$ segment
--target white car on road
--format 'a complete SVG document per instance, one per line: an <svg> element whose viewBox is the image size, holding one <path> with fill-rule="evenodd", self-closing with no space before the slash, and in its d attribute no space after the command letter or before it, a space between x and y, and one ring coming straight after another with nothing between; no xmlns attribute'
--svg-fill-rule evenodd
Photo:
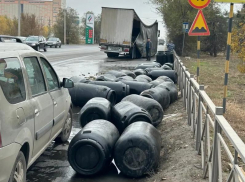
<svg viewBox="0 0 245 182"><path fill-rule="evenodd" d="M70 79L64 79L61 83L56 73L44 55L34 50L30 47L24 44L16 43L0 43L0 182L26 182L26 171L45 150L53 140L58 140L61 142L66 142L70 135L72 127L71 98L66 88L70 88L75 85Z"/></svg>

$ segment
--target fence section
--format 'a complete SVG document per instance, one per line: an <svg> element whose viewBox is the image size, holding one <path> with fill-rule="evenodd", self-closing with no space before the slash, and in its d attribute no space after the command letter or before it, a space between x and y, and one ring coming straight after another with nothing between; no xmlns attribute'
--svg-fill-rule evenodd
<svg viewBox="0 0 245 182"><path fill-rule="evenodd" d="M201 167L203 171L203 178L209 178L209 182L221 182L226 181L241 182L239 181L245 182L245 174L243 170L239 165L238 162L242 163L244 166L245 160L245 145L244 143L230 125L228 121L224 118L223 113L223 107L216 107L213 102L207 94L204 89L204 85L199 85L192 74L188 70L184 65L179 57L176 54L175 59L175 70L178 75L178 82L181 93L183 100L184 106L188 115L188 125L190 126L193 133L193 138L195 139L196 145L197 154L201 155L202 162L201 163ZM224 175L222 168L222 158L225 154L228 158L230 160L231 168L229 175Z"/></svg>

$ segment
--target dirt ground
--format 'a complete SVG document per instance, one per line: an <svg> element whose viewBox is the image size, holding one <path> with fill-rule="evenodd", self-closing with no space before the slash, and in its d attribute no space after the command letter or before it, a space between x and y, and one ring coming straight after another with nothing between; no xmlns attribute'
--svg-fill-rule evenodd
<svg viewBox="0 0 245 182"><path fill-rule="evenodd" d="M189 182L193 181L198 182L205 181L207 180L202 179L201 160L201 156L199 156L195 150L195 144L191 130L191 129L187 124L187 115L183 105L182 99L180 99L171 105L165 112L164 119L158 128L159 131L162 135L162 146L160 166L158 172L148 179L147 182L158 182L162 181L171 182Z"/></svg>

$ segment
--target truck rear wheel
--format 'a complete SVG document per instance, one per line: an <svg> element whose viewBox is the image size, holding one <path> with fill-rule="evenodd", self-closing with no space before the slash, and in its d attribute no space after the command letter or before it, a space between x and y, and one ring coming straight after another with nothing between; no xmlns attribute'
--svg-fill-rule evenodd
<svg viewBox="0 0 245 182"><path fill-rule="evenodd" d="M119 53L107 53L108 58L114 58L119 57Z"/></svg>

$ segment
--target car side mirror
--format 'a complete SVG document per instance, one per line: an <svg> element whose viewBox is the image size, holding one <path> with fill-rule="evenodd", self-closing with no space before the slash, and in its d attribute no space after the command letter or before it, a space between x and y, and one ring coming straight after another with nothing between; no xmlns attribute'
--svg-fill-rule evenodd
<svg viewBox="0 0 245 182"><path fill-rule="evenodd" d="M71 80L67 78L63 78L63 81L62 86L65 88L73 88L74 86L74 82Z"/></svg>

